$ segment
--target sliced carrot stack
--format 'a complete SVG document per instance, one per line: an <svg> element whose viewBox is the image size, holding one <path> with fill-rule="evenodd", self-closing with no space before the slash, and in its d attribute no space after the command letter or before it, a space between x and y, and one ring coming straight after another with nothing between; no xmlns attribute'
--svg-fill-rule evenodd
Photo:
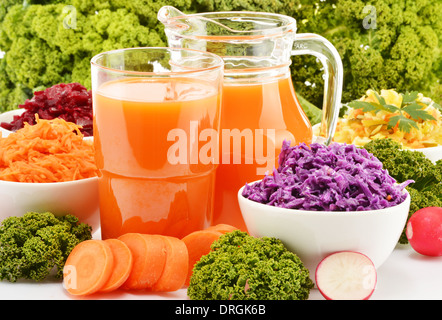
<svg viewBox="0 0 442 320"><path fill-rule="evenodd" d="M207 254L210 252L212 243L219 238L222 234L221 232L215 231L215 229L212 230L208 229L195 231L182 238L182 240L185 244L187 248L189 257L188 266L188 273L186 279L185 285L188 286L190 281L195 263L199 261L202 256Z"/></svg>
<svg viewBox="0 0 442 320"><path fill-rule="evenodd" d="M96 240L89 240L79 243L71 252L65 264L63 283L68 292L74 295L87 295L97 292L110 292L119 288L168 292L178 290L189 284L194 265L203 256L210 252L212 243L225 233L239 229L226 224L220 224L204 230L195 231L181 239L170 236L135 233L126 233L116 239Z"/></svg>
<svg viewBox="0 0 442 320"><path fill-rule="evenodd" d="M64 269L64 286L69 293L73 295L88 295L99 291L106 283L110 277L113 270L114 260L110 246L106 242L99 240L86 240L76 245L67 258Z"/></svg>
<svg viewBox="0 0 442 320"><path fill-rule="evenodd" d="M109 292L115 290L121 286L125 282L129 276L132 269L133 261L132 253L127 245L123 241L116 239L106 239L105 242L110 246L114 259L114 265L113 270L110 277L104 286L100 290L100 292Z"/></svg>
<svg viewBox="0 0 442 320"><path fill-rule="evenodd" d="M162 236L166 244L166 262L161 276L151 289L154 291L162 291L166 292L171 291L175 291L183 287L188 273L188 252L185 243L180 239L169 236Z"/></svg>
<svg viewBox="0 0 442 320"><path fill-rule="evenodd" d="M133 259L133 265L132 270L127 280L122 286L126 289L147 289L152 287L159 279L163 271L166 261L166 245L162 237L154 235L148 235L137 233L128 233L117 238L125 243L126 243L132 253Z"/></svg>
<svg viewBox="0 0 442 320"><path fill-rule="evenodd" d="M167 254L168 247L166 242L162 236L158 235L142 234L147 244L148 250L146 254L150 257L148 266L145 271L146 283L146 288L151 289L158 281L162 275L167 262Z"/></svg>
<svg viewBox="0 0 442 320"><path fill-rule="evenodd" d="M240 230L236 227L228 224L219 224L211 226L204 230L214 230L220 232L224 234L228 232L233 232L231 231Z"/></svg>

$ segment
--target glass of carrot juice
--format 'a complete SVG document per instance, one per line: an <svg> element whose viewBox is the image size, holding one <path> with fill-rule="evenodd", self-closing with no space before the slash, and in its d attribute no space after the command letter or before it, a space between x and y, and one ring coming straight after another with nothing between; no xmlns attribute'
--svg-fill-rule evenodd
<svg viewBox="0 0 442 320"><path fill-rule="evenodd" d="M99 170L99 193L101 233L103 239L117 237L125 233L134 232L167 235L181 237L193 231L209 226L212 218L215 171L218 164L218 133L220 122L221 89L223 77L223 60L214 54L196 50L163 48L131 48L100 53L91 60L94 122L94 141L97 165Z"/></svg>

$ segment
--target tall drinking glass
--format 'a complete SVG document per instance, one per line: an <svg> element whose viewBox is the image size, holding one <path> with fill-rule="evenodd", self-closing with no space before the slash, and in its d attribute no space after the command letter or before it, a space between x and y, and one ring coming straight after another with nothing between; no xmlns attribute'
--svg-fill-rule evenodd
<svg viewBox="0 0 442 320"><path fill-rule="evenodd" d="M220 119L221 90L223 75L223 60L215 54L189 49L153 48L130 48L102 53L91 59L94 124L94 142L96 150L96 160L99 171L99 196L102 239L113 238L128 232L152 233L181 237L193 231L208 226L212 218L215 171L218 163L218 134Z"/></svg>

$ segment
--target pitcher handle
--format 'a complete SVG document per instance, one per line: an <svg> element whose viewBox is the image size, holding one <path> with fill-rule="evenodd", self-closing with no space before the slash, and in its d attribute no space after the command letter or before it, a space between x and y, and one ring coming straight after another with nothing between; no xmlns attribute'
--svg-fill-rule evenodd
<svg viewBox="0 0 442 320"><path fill-rule="evenodd" d="M294 55L312 55L318 58L324 66L325 75L324 84L324 95L322 111L323 112L319 135L321 140L327 145L331 142L335 131L339 115L341 104L343 81L343 70L342 61L339 54L334 46L326 39L320 35L309 33L296 34L293 48L291 54Z"/></svg>

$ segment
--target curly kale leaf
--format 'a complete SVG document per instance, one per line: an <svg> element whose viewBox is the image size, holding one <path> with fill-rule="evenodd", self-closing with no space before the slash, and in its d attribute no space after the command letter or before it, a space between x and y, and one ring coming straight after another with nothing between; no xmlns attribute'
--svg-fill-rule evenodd
<svg viewBox="0 0 442 320"><path fill-rule="evenodd" d="M298 32L310 32L320 34L329 40L337 49L343 61L344 71L344 79L343 102L349 102L363 95L369 87L377 90L394 88L400 92L418 90L440 104L442 84L438 81L442 75L440 48L442 37L442 22L440 15L442 3L436 0L401 1L385 0L377 0L369 2L359 0L355 1L351 0L321 1L313 2L300 0L300 6L292 15L298 19ZM321 66L314 57L296 56L293 60L293 77L296 88L305 98L320 107L322 99L322 91L317 89L323 86ZM315 89L305 83L316 84Z"/></svg>
<svg viewBox="0 0 442 320"><path fill-rule="evenodd" d="M391 176L401 183L407 180L414 180L415 182L411 184L406 188L410 195L411 201L408 219L418 210L427 207L442 207L442 159L434 163L427 158L422 152L407 150L403 150L400 144L391 139L378 139L370 142L363 147L379 159L383 164L383 168L386 169ZM408 240L405 233L405 226L398 243L407 244Z"/></svg>
<svg viewBox="0 0 442 320"><path fill-rule="evenodd" d="M58 0L28 0L26 7L21 0L7 0L0 3L0 48L11 56L6 76L0 75L0 111L17 107L17 101L24 102L24 97L30 97L36 87L47 87L61 82L76 81L90 88L90 58L102 50L132 46L164 46L166 42L163 27L156 17L158 10L164 5L172 5L185 12L225 11L242 10L272 12L288 15L297 18L298 33L317 33L328 39L337 49L343 61L344 73L343 103L360 98L370 87L376 90L394 88L400 92L417 90L441 104L442 98L442 59L440 53L440 44L442 40L442 19L438 16L442 9L442 3L438 0L399 1L393 0L375 0L369 3L363 1L337 0L330 1L284 0L259 1L253 0L176 0L172 1L122 0L107 1L99 0L73 0L70 4L76 11L76 28L64 28L63 22L70 13L66 9L66 3ZM291 67L294 84L298 93L315 106L322 106L323 67L313 56L295 56ZM32 42L33 48L24 50L21 38L26 38L27 43ZM49 50L56 52L47 57ZM36 66L32 68L32 61L36 61ZM23 73L30 67L31 72Z"/></svg>
<svg viewBox="0 0 442 320"><path fill-rule="evenodd" d="M438 0L399 1L393 0L376 0L368 2L360 0L344 0L322 1L296 0L263 1L243 0L230 1L226 0L213 1L195 0L197 11L223 11L244 10L272 12L288 15L296 18L298 33L315 33L325 37L336 47L342 59L344 68L344 79L343 102L348 102L359 98L370 88L377 90L394 88L400 92L417 90L439 103L442 101L442 85L439 81L442 77L440 46L442 39L442 20L439 15L442 10L442 3ZM295 56L291 67L294 84L297 91L308 101L319 107L322 106L323 92L322 87L324 83L322 65L314 56Z"/></svg>
<svg viewBox="0 0 442 320"><path fill-rule="evenodd" d="M92 238L90 226L84 223L79 223L78 218L72 215L68 215L61 217L57 217L49 212L40 213L34 212L29 212L21 217L10 217L2 221L0 228L0 279L15 282L20 279L28 279L39 281L46 279L55 267L55 278L60 279L62 275L64 264L69 254L75 246L82 241L87 240Z"/></svg>
<svg viewBox="0 0 442 320"><path fill-rule="evenodd" d="M400 183L404 182L407 180L413 180L414 182L411 186L415 189L421 191L431 190L436 184L441 183L440 174L440 165L438 167L421 152L402 149L400 144L391 139L378 139L368 143L364 147L367 151L371 153L383 163L383 167L388 170L388 173Z"/></svg>
<svg viewBox="0 0 442 320"><path fill-rule="evenodd" d="M35 90L42 90L53 85L60 83L78 82L90 89L91 85L90 59L100 52L129 47L152 46L165 46L164 35L156 28L146 26L141 21L146 19L128 5L126 0L114 1L110 5L107 1L77 0L68 6L58 1L45 1L43 5L31 3L26 5L18 4L8 6L6 12L0 20L0 49L6 53L0 63L0 112L16 108L32 95ZM151 22L153 15L152 11L148 18Z"/></svg>
<svg viewBox="0 0 442 320"><path fill-rule="evenodd" d="M310 290L313 286L313 282L309 277L309 272L295 254L287 250L280 240L266 237L260 238L253 237L244 232L235 231L221 236L219 240L213 243L211 252L200 259L194 267L193 272L187 292L190 298L196 300L208 299L213 300L280 300L284 299L297 300L303 300L308 298Z"/></svg>

